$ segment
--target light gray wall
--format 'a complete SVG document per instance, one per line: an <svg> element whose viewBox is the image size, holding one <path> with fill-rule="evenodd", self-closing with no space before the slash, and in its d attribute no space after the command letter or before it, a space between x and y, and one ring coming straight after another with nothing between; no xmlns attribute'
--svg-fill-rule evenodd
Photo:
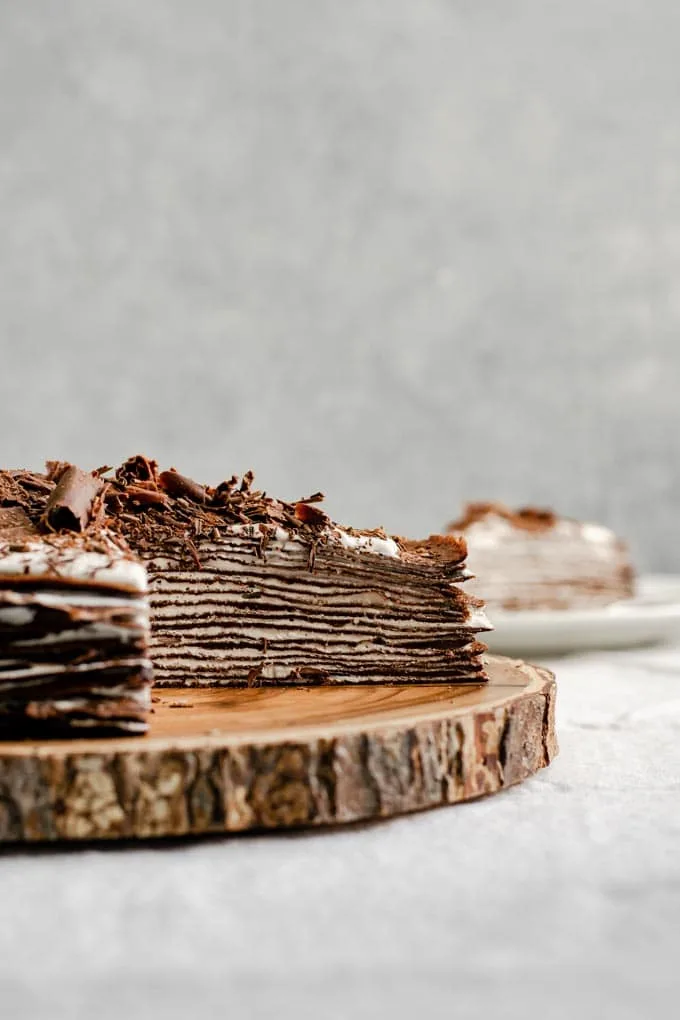
<svg viewBox="0 0 680 1020"><path fill-rule="evenodd" d="M97 466L141 449L208 481L252 465L268 490L289 497L322 487L337 518L412 533L436 531L468 497L551 503L565 512L608 521L631 538L641 566L679 570L680 453L680 7L675 0L342 0L112 0L0 3L0 430L3 464L39 466L46 455Z"/></svg>

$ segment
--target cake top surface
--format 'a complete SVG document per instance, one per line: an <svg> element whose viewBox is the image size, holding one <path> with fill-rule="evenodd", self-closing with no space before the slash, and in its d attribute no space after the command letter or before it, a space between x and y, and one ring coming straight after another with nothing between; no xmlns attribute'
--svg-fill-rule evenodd
<svg viewBox="0 0 680 1020"><path fill-rule="evenodd" d="M128 592L141 593L147 590L146 572L122 538L102 526L95 530L79 533L67 530L53 531L41 531L21 506L0 506L0 583L28 583L39 580L61 585L84 585L88 587L121 589Z"/></svg>
<svg viewBox="0 0 680 1020"><path fill-rule="evenodd" d="M512 509L503 504L494 502L475 502L467 504L461 517L447 525L447 533L462 533L472 537L483 532L504 535L514 532L537 538L546 535L553 535L557 538L579 538L587 542L600 543L618 541L613 531L604 525L580 521L559 516L550 509L527 506L516 509Z"/></svg>
<svg viewBox="0 0 680 1020"><path fill-rule="evenodd" d="M213 487L197 483L173 469L160 471L155 461L138 454L114 470L106 466L90 473L64 462L48 461L45 473L25 471L0 471L0 511L13 511L0 526L0 555L8 553L7 541L19 542L22 528L22 541L62 548L70 544L84 550L88 543L99 543L103 537L125 555L130 555L128 541L136 552L152 554L164 548L180 548L200 567L199 548L202 539L217 541L226 534L244 533L260 542L262 551L271 540L304 542L309 546L311 566L319 544L331 543L356 552L370 552L405 560L432 560L442 563L461 564L466 554L465 539L451 535L434 537L420 542L391 537L381 528L362 530L337 526L319 505L324 496L318 492L292 503L277 499L254 487L254 475L249 471L240 479L235 475ZM23 523L18 526L16 512L23 512Z"/></svg>

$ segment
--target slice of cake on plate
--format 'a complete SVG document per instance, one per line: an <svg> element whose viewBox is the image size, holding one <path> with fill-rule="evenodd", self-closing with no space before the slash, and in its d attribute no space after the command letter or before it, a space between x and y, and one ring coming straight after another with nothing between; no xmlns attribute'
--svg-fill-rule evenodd
<svg viewBox="0 0 680 1020"><path fill-rule="evenodd" d="M497 503L472 503L467 506L462 517L448 526L448 533L465 538L469 553L469 567L475 577L469 588L483 598L490 609L523 610L583 608L605 605L634 595L634 573L625 544L609 529L599 524L586 523L557 516L553 511L527 507L515 511Z"/></svg>
<svg viewBox="0 0 680 1020"><path fill-rule="evenodd" d="M145 732L150 704L151 664L147 654L149 620L145 570L120 538L99 525L88 529L89 515L103 484L93 476L72 468L63 471L57 485L53 477L7 472L0 473L0 733L6 736ZM101 500L97 506L101 517L104 508Z"/></svg>

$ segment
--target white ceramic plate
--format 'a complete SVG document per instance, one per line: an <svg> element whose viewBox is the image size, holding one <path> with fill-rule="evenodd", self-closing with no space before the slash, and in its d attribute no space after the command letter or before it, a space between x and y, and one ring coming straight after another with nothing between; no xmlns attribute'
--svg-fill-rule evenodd
<svg viewBox="0 0 680 1020"><path fill-rule="evenodd" d="M680 640L680 576L666 575L651 575L638 579L638 593L635 598L604 607L574 610L508 611L487 612L496 630L481 636L492 652L515 655L556 654L585 650L623 648L654 644L666 641Z"/></svg>

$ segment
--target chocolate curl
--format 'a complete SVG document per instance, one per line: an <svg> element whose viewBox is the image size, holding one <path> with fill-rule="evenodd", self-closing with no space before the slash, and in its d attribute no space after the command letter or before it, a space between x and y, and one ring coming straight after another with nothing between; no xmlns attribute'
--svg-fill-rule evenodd
<svg viewBox="0 0 680 1020"><path fill-rule="evenodd" d="M306 502L298 502L295 506L295 516L297 520L307 524L318 525L326 524L329 520L328 516L325 512Z"/></svg>
<svg viewBox="0 0 680 1020"><path fill-rule="evenodd" d="M157 479L157 464L155 460L151 460L142 455L135 455L127 460L116 471L116 479L123 484L135 484L141 482L151 481L155 483Z"/></svg>
<svg viewBox="0 0 680 1020"><path fill-rule="evenodd" d="M50 530L70 530L79 532L85 530L89 524L94 504L104 484L101 479L74 466L70 466L61 473L57 484L47 501L46 508L41 523Z"/></svg>
<svg viewBox="0 0 680 1020"><path fill-rule="evenodd" d="M184 497L198 504L205 504L206 500L206 492L205 488L192 480L180 474L176 470L172 469L161 473L158 479L159 486L171 495L177 497Z"/></svg>
<svg viewBox="0 0 680 1020"><path fill-rule="evenodd" d="M156 488L151 488L142 483L137 484L130 484L125 488L121 494L126 501L138 504L143 507L151 506L158 507L166 507L169 503L167 496L162 492Z"/></svg>

